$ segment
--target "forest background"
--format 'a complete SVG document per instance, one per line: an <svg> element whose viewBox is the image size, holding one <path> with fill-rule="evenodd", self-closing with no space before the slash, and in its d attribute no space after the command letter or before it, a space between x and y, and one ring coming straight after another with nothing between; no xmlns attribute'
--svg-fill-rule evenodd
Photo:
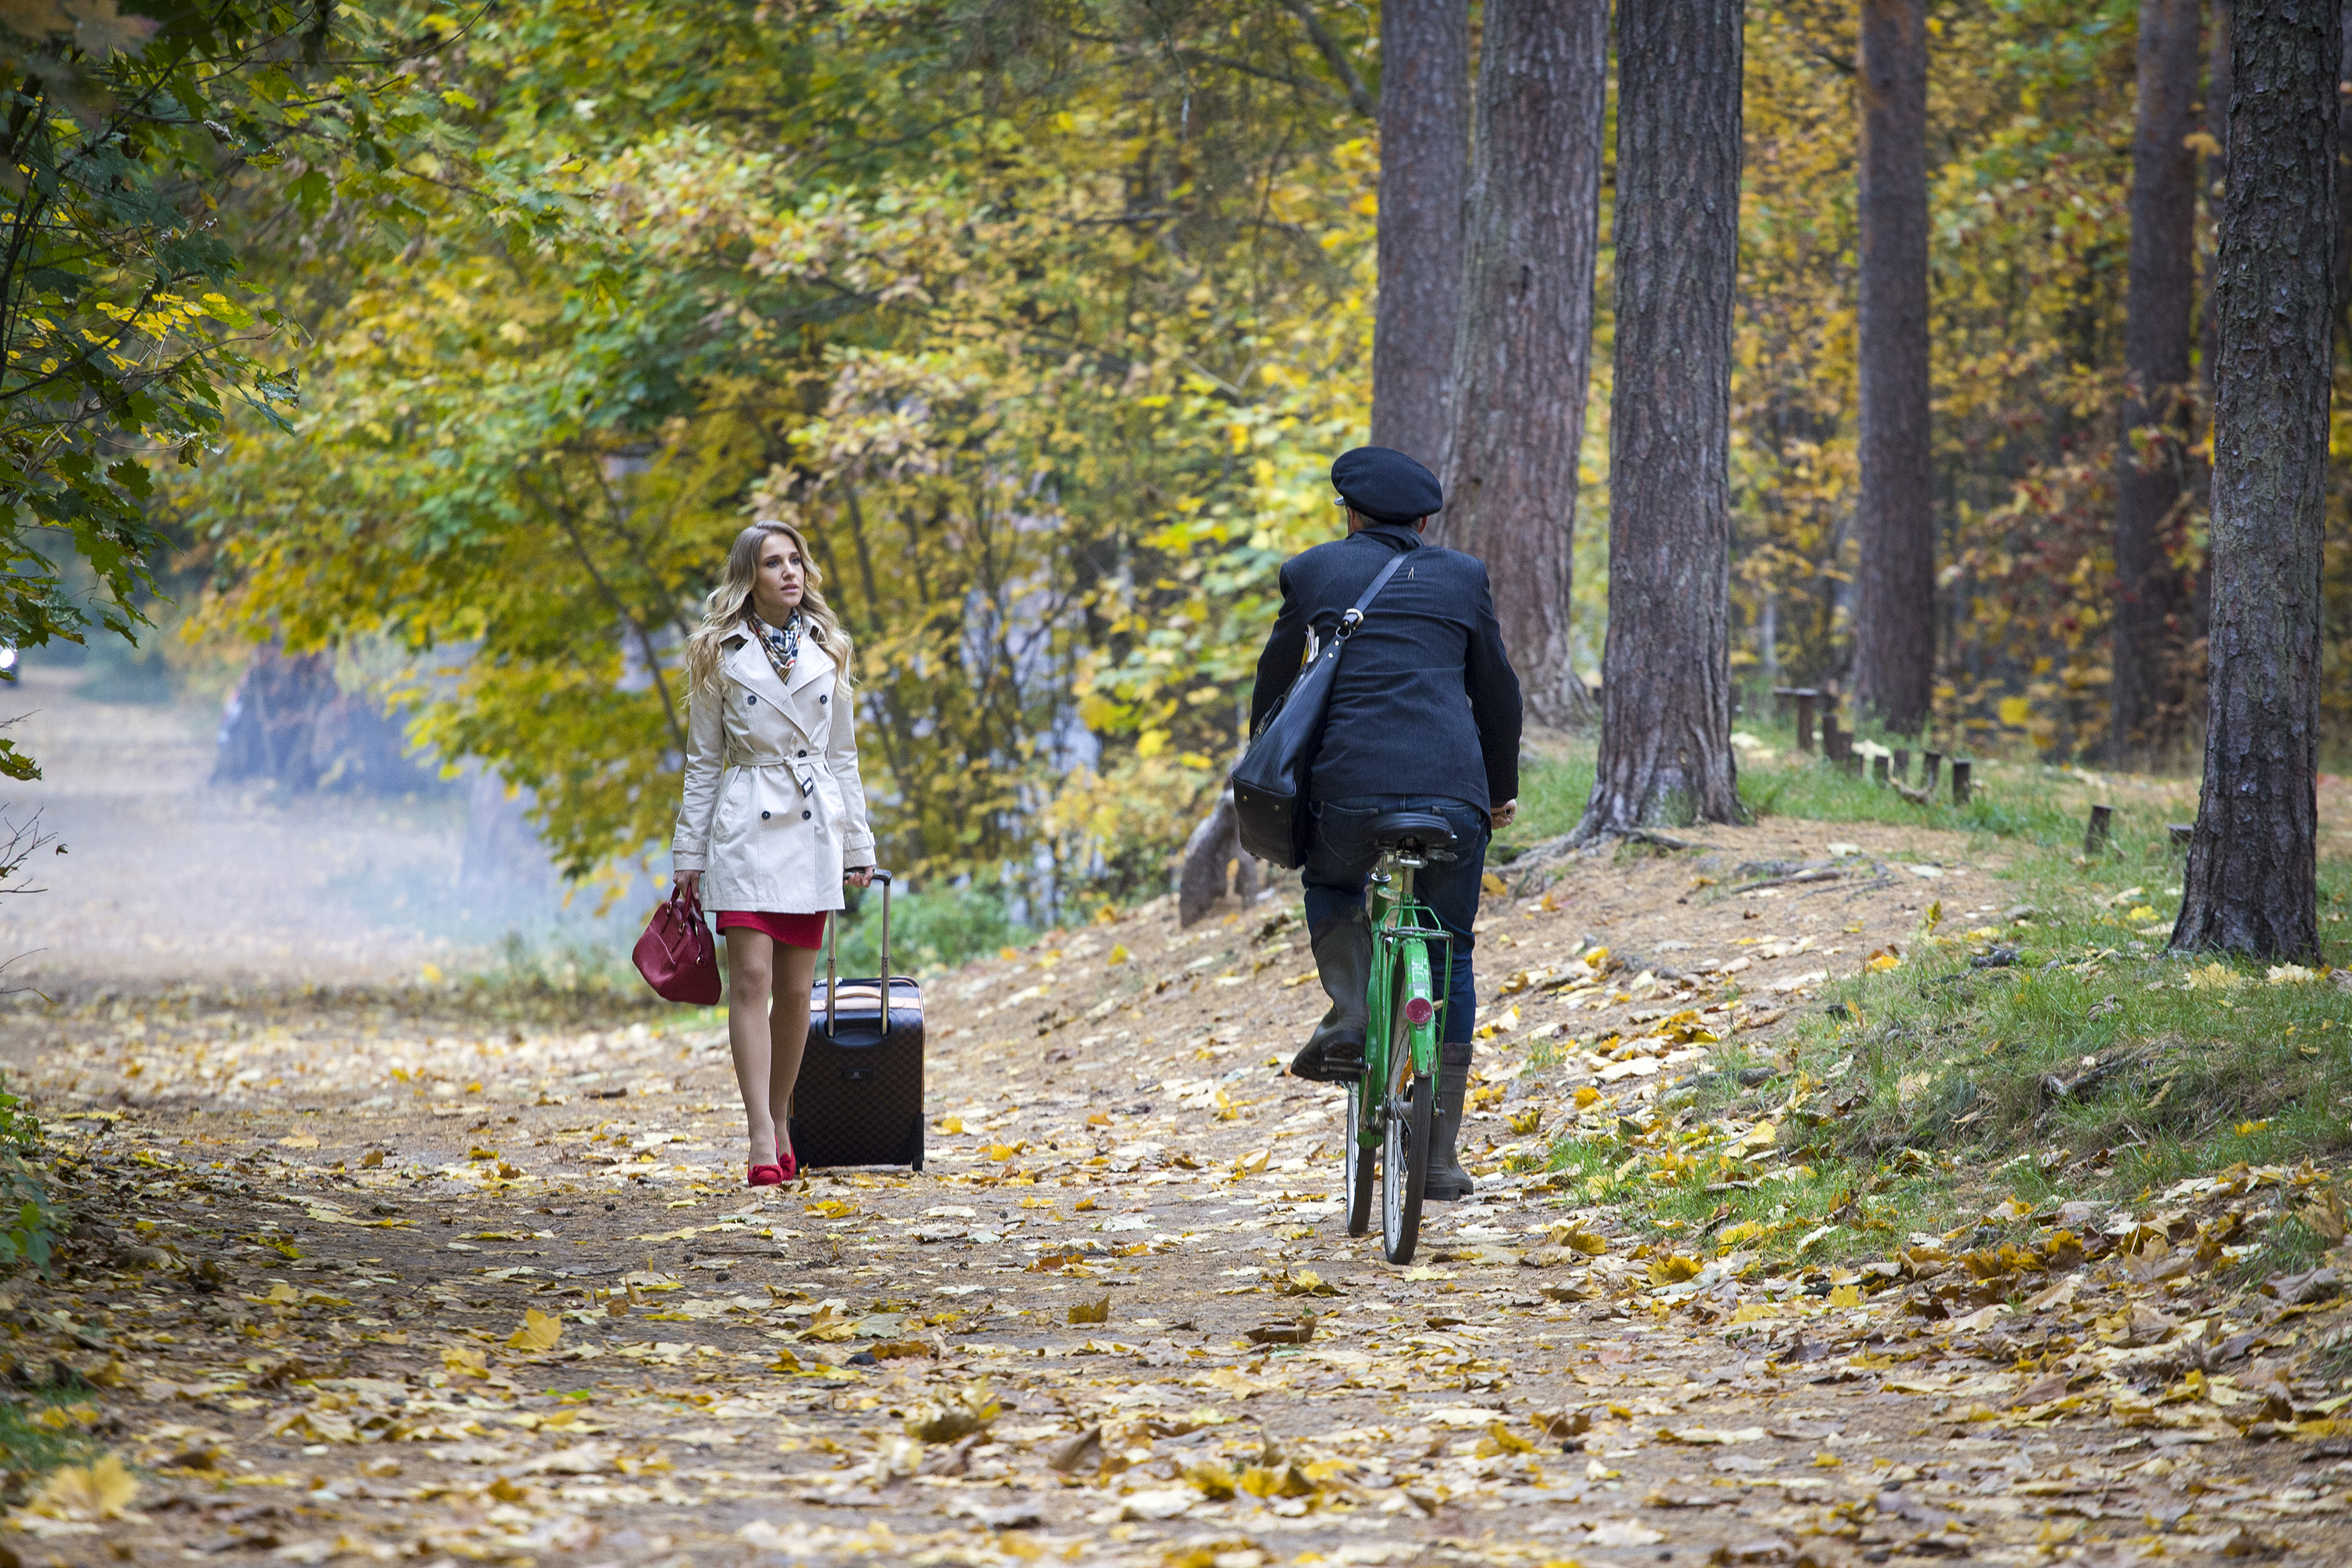
<svg viewBox="0 0 2352 1568"><path fill-rule="evenodd" d="M915 877L1015 894L1044 921L1068 904L1152 889L1233 758L1282 559L1338 531L1325 470L1369 426L1381 64L1376 11L1300 0L648 5L551 1L458 12L394 5L230 8L250 24L245 52L182 95L237 93L238 118L158 117L183 142L147 177L217 249L139 305L195 300L150 331L215 395L122 420L97 491L121 513L96 599L169 623L183 662L262 642L345 650L446 757L478 756L522 788L564 868L582 878L637 863L668 835L684 724L679 645L733 532L755 514L808 526L831 598L857 638L866 774L888 857ZM1934 731L1947 744L2089 758L2105 744L2137 13L2122 0L1933 5L1928 79L1938 675ZM1750 4L1732 434L1734 671L1756 716L1771 684L1845 681L1855 547L1856 17L1847 4ZM1593 372L1576 517L1575 646L1594 674L1606 621L1612 173L1605 165ZM227 58L177 11L104 35L72 4L1 17L84 72L83 121L184 39ZM2328 519L2326 716L2341 732L2352 584L2342 462ZM2202 515L2172 533L2182 578L2202 577ZM2193 688L2175 728L2186 761L2202 703ZM2175 652L2201 671L2193 627Z"/></svg>

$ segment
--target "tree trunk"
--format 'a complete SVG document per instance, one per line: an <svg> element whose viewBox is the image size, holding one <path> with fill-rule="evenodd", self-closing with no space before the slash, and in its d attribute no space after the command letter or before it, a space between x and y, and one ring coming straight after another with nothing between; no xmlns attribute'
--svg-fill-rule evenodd
<svg viewBox="0 0 2352 1568"><path fill-rule="evenodd" d="M2230 182L2220 247L2217 304L2221 351L2211 519L2213 575L2204 776L2172 951L2216 948L2250 955L2317 961L2315 892L2315 735L2321 614L2321 550L2328 446L2340 0L2241 0L2232 16Z"/></svg>
<svg viewBox="0 0 2352 1568"><path fill-rule="evenodd" d="M2205 128L2213 143L2202 181L2209 224L2217 244L2229 164L2228 153L2231 86L2230 58L2231 16L2233 0L2211 0L2206 46L2207 75ZM2213 289L2218 273L2217 255L2207 254L2200 347L2200 365L2208 411L2216 402L2219 359L2219 340Z"/></svg>
<svg viewBox="0 0 2352 1568"><path fill-rule="evenodd" d="M2341 26L2343 32L2338 68L2337 163L2336 205L2337 234L2335 293L2336 330L2341 340L2352 337L2352 0L2344 0Z"/></svg>
<svg viewBox="0 0 2352 1568"><path fill-rule="evenodd" d="M1532 718L1561 728L1590 721L1593 705L1570 658L1571 546L1588 388L1607 70L1607 0L1487 0L1477 93L1478 131L1469 197L1464 302L1453 366L1454 434L1443 475L1447 508L1432 535L1441 543L1479 556L1491 566L1496 613Z"/></svg>
<svg viewBox="0 0 2352 1568"><path fill-rule="evenodd" d="M1741 0L1620 0L1616 230L1616 353L1612 398L1610 619L1603 659L1603 715L1594 790L1577 835L1580 840L1664 821L1741 819L1729 735L1728 420L1741 153Z"/></svg>
<svg viewBox="0 0 2352 1568"><path fill-rule="evenodd" d="M1467 0L1392 0L1381 7L1381 144L1371 444L1404 452L1435 469L1444 461L1450 422L1450 381L1463 279L1464 195L1469 174L1470 94Z"/></svg>
<svg viewBox="0 0 2352 1568"><path fill-rule="evenodd" d="M2188 141L2195 128L2200 40L2200 0L2142 0L2138 16L2137 123L2133 157L2126 344L2127 390L2122 411L2116 532L2116 584L2112 637L2112 751L2117 763L2151 762L2177 731L2183 698L2179 669L2184 616L2193 598L2172 558L2185 532L2193 491L2187 443L2194 437L2190 353L2195 285L2196 156Z"/></svg>
<svg viewBox="0 0 2352 1568"><path fill-rule="evenodd" d="M1855 619L1855 688L1859 712L1904 735L1919 731L1932 708L1935 668L1935 531L1930 486L1929 413L1928 216L1926 152L1927 48L1925 0L1863 0L1861 10L1862 133L1859 180L1859 564Z"/></svg>

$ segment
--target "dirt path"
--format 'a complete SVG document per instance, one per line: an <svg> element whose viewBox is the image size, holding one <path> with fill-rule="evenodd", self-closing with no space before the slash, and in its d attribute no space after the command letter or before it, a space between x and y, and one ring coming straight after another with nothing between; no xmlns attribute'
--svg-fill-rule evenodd
<svg viewBox="0 0 2352 1568"><path fill-rule="evenodd" d="M1769 1063L1775 1024L1822 983L1908 942L1926 903L1997 913L2005 890L1952 839L1779 822L1710 834L1712 858L1573 861L1542 900L1495 900L1481 941L1491 1038L1468 1152L1483 1192L1433 1216L1415 1267L1392 1268L1338 1220L1338 1097L1280 1077L1277 1065L1320 1005L1301 932L1266 904L1179 933L1160 908L929 982L933 1133L924 1173L825 1173L787 1192L747 1193L725 1047L712 1020L565 1032L446 1015L424 991L381 1002L103 1005L15 1014L0 1049L70 1148L84 1228L56 1283L17 1277L2 1294L19 1385L75 1369L93 1384L50 1418L129 1462L62 1470L0 1537L17 1561L987 1563L1039 1560L1244 1568L1266 1563L2050 1562L2351 1560L2346 1455L2313 1352L2335 1331L2324 1280L2306 1303L2225 1293L2213 1274L2235 1214L2299 1197L2294 1173L2257 1173L2117 1213L2002 1214L1871 1268L1762 1268L1707 1240L1638 1252L1614 1215L1549 1183L1539 1158L1555 1128L1670 1115L1657 1099L1741 1047ZM1809 1091L1782 1079L1733 1110L1759 1123ZM1764 1140L1752 1179L1786 1166Z"/></svg>

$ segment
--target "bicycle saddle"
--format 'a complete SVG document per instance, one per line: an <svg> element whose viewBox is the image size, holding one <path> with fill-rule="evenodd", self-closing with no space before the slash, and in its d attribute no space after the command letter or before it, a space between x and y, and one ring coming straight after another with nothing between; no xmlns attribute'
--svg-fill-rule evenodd
<svg viewBox="0 0 2352 1568"><path fill-rule="evenodd" d="M1450 860L1456 837L1444 817L1429 812L1392 811L1376 816L1369 826L1370 835L1378 847L1418 854L1431 860Z"/></svg>

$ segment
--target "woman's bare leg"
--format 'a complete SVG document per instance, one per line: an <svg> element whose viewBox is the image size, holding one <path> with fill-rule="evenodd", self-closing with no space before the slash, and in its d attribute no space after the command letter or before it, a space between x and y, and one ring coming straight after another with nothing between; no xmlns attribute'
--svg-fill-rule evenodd
<svg viewBox="0 0 2352 1568"><path fill-rule="evenodd" d="M772 1164L778 1161L778 1128L772 1106L772 1054L768 1017L776 943L765 933L740 927L724 933L729 973L728 1024L730 1049L749 1127L751 1165ZM805 983L801 989L805 1008Z"/></svg>
<svg viewBox="0 0 2352 1568"><path fill-rule="evenodd" d="M770 1012L771 1060L770 1101L772 1120L781 1142L778 1147L788 1150L790 1107L810 1027L812 985L818 955L817 950L782 944L776 945L774 994Z"/></svg>

